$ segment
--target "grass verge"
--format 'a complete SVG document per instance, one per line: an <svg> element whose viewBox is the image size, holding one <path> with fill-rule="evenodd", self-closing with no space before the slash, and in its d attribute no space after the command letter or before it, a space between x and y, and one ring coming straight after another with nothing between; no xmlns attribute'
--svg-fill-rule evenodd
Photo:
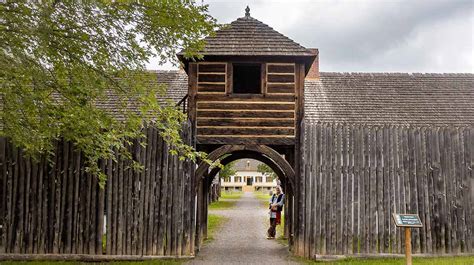
<svg viewBox="0 0 474 265"><path fill-rule="evenodd" d="M399 258L389 258L379 259L375 258L373 259L357 259L353 258L351 259L347 259L335 261L314 261L299 259L298 260L305 264L313 264L336 265L374 265L378 264L391 265L405 265L405 259ZM413 264L420 265L474 265L474 256L470 257L448 257L426 258L413 258Z"/></svg>
<svg viewBox="0 0 474 265"><path fill-rule="evenodd" d="M205 241L210 241L214 239L214 236L219 229L227 220L228 219L223 216L214 214L209 214L208 217L208 235Z"/></svg>
<svg viewBox="0 0 474 265"><path fill-rule="evenodd" d="M219 201L214 202L209 205L209 209L218 210L222 210L231 208L235 205L236 201L244 194L241 192L222 192Z"/></svg>

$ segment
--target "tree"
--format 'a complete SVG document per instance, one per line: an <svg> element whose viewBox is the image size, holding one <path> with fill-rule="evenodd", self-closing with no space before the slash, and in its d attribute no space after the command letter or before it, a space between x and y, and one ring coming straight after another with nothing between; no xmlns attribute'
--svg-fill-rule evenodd
<svg viewBox="0 0 474 265"><path fill-rule="evenodd" d="M219 172L219 175L220 177L225 179L230 177L236 174L236 170L234 168L235 162L231 162L226 165L223 166Z"/></svg>
<svg viewBox="0 0 474 265"><path fill-rule="evenodd" d="M198 51L203 49L203 37L213 33L217 23L207 12L207 5L196 5L193 0L181 1L1 1L0 6L0 104L1 108L0 117L2 121L0 136L8 138L17 146L33 157L53 153L54 142L62 139L72 142L87 158L87 169L98 176L103 186L106 176L100 171L97 160L115 158L116 150L123 156L131 158L126 148L132 138L142 137L142 126L152 123L159 128L166 141L174 146L173 152L190 159L203 158L204 154L196 151L182 142L179 135L185 116L171 104L158 104L157 95L164 93L167 88L153 85L152 78L157 78L145 70L145 65L151 56L159 56L161 63L170 60L176 63L176 53L182 49L186 58L199 57ZM112 112L100 107L112 94L118 101Z"/></svg>
<svg viewBox="0 0 474 265"><path fill-rule="evenodd" d="M275 172L267 165L262 163L257 166L257 172L264 174L272 179L274 179L276 176Z"/></svg>

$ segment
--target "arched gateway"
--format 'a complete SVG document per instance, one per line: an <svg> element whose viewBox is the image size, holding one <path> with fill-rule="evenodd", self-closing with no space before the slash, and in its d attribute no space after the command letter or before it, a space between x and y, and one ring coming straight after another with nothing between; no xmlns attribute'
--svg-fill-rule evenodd
<svg viewBox="0 0 474 265"><path fill-rule="evenodd" d="M221 159L224 164L242 158L252 158L264 162L277 173L287 194L286 223L290 243L293 242L294 233L291 226L299 222L298 207L293 207L293 201L300 198L298 181L297 177L301 164L299 159L301 142L301 127L303 115L303 95L304 79L317 55L314 50L309 50L294 42L253 17L247 12L245 16L231 23L229 28L217 31L215 36L207 38L202 60L198 61L189 61L179 55L188 76L188 93L189 119L193 127L197 150L208 152L210 161ZM207 211L207 195L210 182L218 172L217 168L210 170L208 164L200 163L195 173L198 203L197 234L197 248L205 234Z"/></svg>

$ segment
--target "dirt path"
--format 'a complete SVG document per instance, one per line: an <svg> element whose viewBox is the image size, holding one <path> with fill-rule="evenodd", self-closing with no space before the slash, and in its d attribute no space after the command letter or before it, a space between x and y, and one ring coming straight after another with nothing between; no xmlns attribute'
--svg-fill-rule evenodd
<svg viewBox="0 0 474 265"><path fill-rule="evenodd" d="M267 210L261 206L261 201L255 198L252 193L245 193L237 202L235 207L231 209L210 211L210 213L222 215L229 218L228 222L223 226L219 232L214 235L214 240L204 246L198 254L196 258L186 264L299 264L289 259L289 255L288 248L273 240L266 239L267 222L265 222L267 215Z"/></svg>

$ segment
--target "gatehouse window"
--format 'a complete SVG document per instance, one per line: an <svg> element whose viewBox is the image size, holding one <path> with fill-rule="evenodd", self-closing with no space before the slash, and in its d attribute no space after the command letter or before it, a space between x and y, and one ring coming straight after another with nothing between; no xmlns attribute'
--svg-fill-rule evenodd
<svg viewBox="0 0 474 265"><path fill-rule="evenodd" d="M261 83L261 64L240 63L232 64L233 71L232 76L233 74L233 85L232 89L234 94L262 94Z"/></svg>

